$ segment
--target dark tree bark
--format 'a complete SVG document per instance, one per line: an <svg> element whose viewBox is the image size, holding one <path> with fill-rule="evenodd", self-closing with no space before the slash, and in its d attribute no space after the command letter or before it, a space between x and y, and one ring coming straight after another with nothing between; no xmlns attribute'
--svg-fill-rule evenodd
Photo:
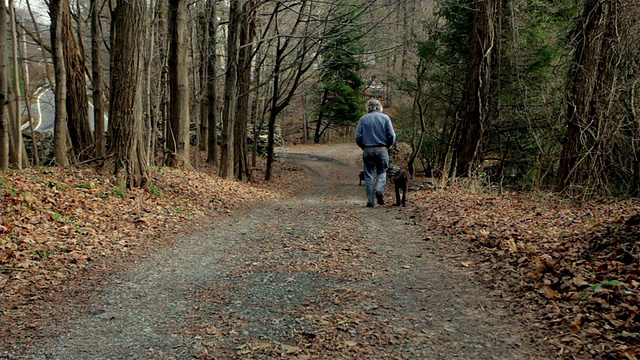
<svg viewBox="0 0 640 360"><path fill-rule="evenodd" d="M33 160L33 164L37 166L40 162L38 154L37 143L34 126L34 120L31 109L31 89L29 69L29 61L25 54L28 54L28 50L26 36L24 32L21 32L20 36L22 40L22 51L21 55L22 59L22 70L25 93L24 92L25 105L31 138L31 145Z"/></svg>
<svg viewBox="0 0 640 360"><path fill-rule="evenodd" d="M314 135L314 143L317 144L319 143L321 138L323 134L322 127L322 121L324 117L323 109L326 103L328 95L328 90L323 91L323 95L320 106L320 109L316 123Z"/></svg>
<svg viewBox="0 0 640 360"><path fill-rule="evenodd" d="M8 83L7 79L8 57L8 47L7 40L8 36L7 17L7 9L5 1L0 1L0 172L8 170L9 162L9 126L7 109L8 101Z"/></svg>
<svg viewBox="0 0 640 360"><path fill-rule="evenodd" d="M498 40L496 32L496 24L499 12L501 0L479 0L469 2L469 6L473 9L473 26L470 39L470 52L468 62L467 75L463 95L463 101L459 116L461 122L459 142L457 148L457 160L456 175L461 176L467 176L473 170L473 164L479 159L485 124L488 118L488 101L490 92L491 64L492 55Z"/></svg>
<svg viewBox="0 0 640 360"><path fill-rule="evenodd" d="M145 32L144 25L146 21L145 12L147 4L145 0L118 0L113 17L111 48L111 83L109 140L108 158L103 165L103 172L115 174L119 186L130 188L144 186L148 178L148 167L142 133L143 125L141 103L141 79Z"/></svg>
<svg viewBox="0 0 640 360"><path fill-rule="evenodd" d="M239 47L240 29L242 21L241 11L243 8L244 0L230 0L227 52L227 62L222 121L221 148L221 153L220 176L224 178L230 178L235 174L234 163L234 133L236 118L236 112L238 92L237 88L238 84L238 69Z"/></svg>
<svg viewBox="0 0 640 360"><path fill-rule="evenodd" d="M567 102L567 116L568 120L566 136L563 141L563 146L556 183L556 191L562 191L577 181L578 175L576 168L587 143L593 143L593 138L586 129L597 127L591 122L595 120L596 105L594 97L601 77L599 69L605 38L608 17L611 10L611 5L610 1L594 0L587 0L584 5L577 32L574 56L574 62L569 75L569 92Z"/></svg>
<svg viewBox="0 0 640 360"><path fill-rule="evenodd" d="M148 17L149 24L147 28L147 32L146 39L147 45L145 61L146 67L144 84L146 101L145 124L145 144L147 152L147 158L150 166L156 165L155 148L157 137L157 132L156 105L154 102L154 91L158 90L152 88L153 77L154 61L157 21L155 18L156 4L155 0L148 0Z"/></svg>
<svg viewBox="0 0 640 360"><path fill-rule="evenodd" d="M70 5L68 0L59 0L62 24L63 50L65 66L67 86L67 92L66 103L68 118L68 128L71 141L75 154L79 160L85 160L90 158L93 154L93 150L94 142L90 127L88 106L87 85L85 74L85 63L83 54L73 26L73 22L71 14Z"/></svg>
<svg viewBox="0 0 640 360"><path fill-rule="evenodd" d="M217 99L217 81L216 77L217 69L216 62L217 58L216 54L217 42L217 30L218 26L216 1L208 2L210 12L207 20L208 34L209 32L206 61L207 71L207 108L207 128L208 134L207 139L208 143L207 150L207 162L217 166L219 157L217 140L218 136L217 125L218 112Z"/></svg>
<svg viewBox="0 0 640 360"><path fill-rule="evenodd" d="M50 27L55 77L55 112L54 135L54 158L57 165L63 167L69 165L68 148L68 139L69 135L67 123L67 110L66 106L67 88L67 84L64 55L63 34L63 16L61 8L61 2L65 0L51 0L49 4L51 16L51 23Z"/></svg>
<svg viewBox="0 0 640 360"><path fill-rule="evenodd" d="M168 64L169 45L168 26L168 1L157 1L156 20L155 24L157 36L157 55L156 59L158 68L160 69L160 73L156 80L157 104L157 108L155 109L154 126L160 125L163 143L163 153L162 164L167 166L169 154L172 150L168 149L167 144L167 140L170 132L170 128L168 112L169 97Z"/></svg>
<svg viewBox="0 0 640 360"><path fill-rule="evenodd" d="M631 128L633 129L632 150L632 157L631 161L632 169L632 180L628 195L635 197L640 196L640 117L638 116L636 98L636 90L639 79L636 79L632 82L629 96L629 100L631 117Z"/></svg>
<svg viewBox="0 0 640 360"><path fill-rule="evenodd" d="M210 11L209 4L206 2L200 11L198 19L199 20L197 32L199 47L199 51L200 61L198 65L199 77L199 90L201 94L199 104L200 118L198 130L198 151L206 151L208 144L208 110L209 112L207 91L208 85L208 77L207 73L209 46L209 28L208 24Z"/></svg>
<svg viewBox="0 0 640 360"><path fill-rule="evenodd" d="M189 74L187 60L186 28L187 0L169 0L169 34L170 38L169 55L169 82L170 94L169 113L170 131L167 141L168 147L173 153L169 160L169 166L190 166L190 145L189 132L190 116L189 112L190 108Z"/></svg>
<svg viewBox="0 0 640 360"><path fill-rule="evenodd" d="M104 96L102 86L102 73L101 48L102 34L100 22L100 12L101 8L99 0L91 0L91 48L93 87L94 124L95 149L94 156L100 158L104 157L106 153L106 131L104 119Z"/></svg>
<svg viewBox="0 0 640 360"><path fill-rule="evenodd" d="M26 150L24 146L21 128L22 124L21 107L21 93L18 56L18 39L16 25L15 6L13 1L9 0L8 4L10 17L9 22L11 25L12 52L13 83L11 88L14 95L9 97L12 102L9 113L10 123L10 134L9 138L10 146L10 160L14 168L21 169L28 166L28 160L26 154Z"/></svg>
<svg viewBox="0 0 640 360"><path fill-rule="evenodd" d="M247 128L250 114L249 101L249 94L251 86L251 68L253 57L253 48L252 44L255 37L255 12L251 9L255 4L255 0L245 2L242 14L242 23L240 31L239 66L238 91L238 98L234 139L235 173L236 178L239 180L249 176L249 170L247 144Z"/></svg>

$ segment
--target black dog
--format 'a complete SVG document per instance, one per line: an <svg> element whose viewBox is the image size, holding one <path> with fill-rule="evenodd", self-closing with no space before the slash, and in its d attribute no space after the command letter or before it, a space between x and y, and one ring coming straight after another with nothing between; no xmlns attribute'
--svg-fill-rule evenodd
<svg viewBox="0 0 640 360"><path fill-rule="evenodd" d="M360 179L359 185L362 185L362 181L364 181L364 171L361 171L359 174L359 181Z"/></svg>
<svg viewBox="0 0 640 360"><path fill-rule="evenodd" d="M407 172L403 169L399 169L394 175L392 179L394 183L395 187L396 202L393 206L398 206L402 203L402 206L406 206L406 194L408 187L408 183L409 181ZM402 190L402 197L400 197L400 190Z"/></svg>

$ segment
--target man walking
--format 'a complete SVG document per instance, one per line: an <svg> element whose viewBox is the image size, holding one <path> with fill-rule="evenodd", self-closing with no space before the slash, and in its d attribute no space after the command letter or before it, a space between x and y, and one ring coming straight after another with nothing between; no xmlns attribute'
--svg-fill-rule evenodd
<svg viewBox="0 0 640 360"><path fill-rule="evenodd" d="M396 137L391 120L387 115L382 113L382 104L377 99L372 99L367 102L367 114L361 117L357 126L355 134L355 140L358 146L363 149L365 188L367 196L367 207L374 207L374 200L377 200L377 205L384 205L384 193L387 180L386 172L389 167L389 157L388 148L395 143Z"/></svg>

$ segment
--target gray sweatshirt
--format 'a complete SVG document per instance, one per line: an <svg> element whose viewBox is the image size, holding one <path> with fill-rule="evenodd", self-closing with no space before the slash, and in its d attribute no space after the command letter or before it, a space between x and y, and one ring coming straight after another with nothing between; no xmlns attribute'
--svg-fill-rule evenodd
<svg viewBox="0 0 640 360"><path fill-rule="evenodd" d="M396 137L391 120L386 114L377 111L373 111L361 117L357 126L355 134L355 141L360 148L382 146L389 147L395 143Z"/></svg>

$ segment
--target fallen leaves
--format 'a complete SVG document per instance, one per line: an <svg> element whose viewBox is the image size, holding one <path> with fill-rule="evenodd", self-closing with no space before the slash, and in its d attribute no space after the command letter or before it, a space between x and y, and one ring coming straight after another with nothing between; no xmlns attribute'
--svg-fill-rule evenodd
<svg viewBox="0 0 640 360"><path fill-rule="evenodd" d="M197 172L171 168L154 168L149 171L150 183L147 189L133 189L125 191L116 187L111 178L100 175L91 167L70 167L66 168L34 168L21 171L11 171L0 173L0 297L3 304L2 313L8 323L17 324L31 323L31 318L44 318L47 314L38 314L34 301L56 292L72 279L82 275L81 271L92 267L103 268L105 263L126 262L127 257L169 244L170 236L190 226L194 220L228 215L231 211L263 201L272 201L282 196L283 182L296 183L302 175L284 175L278 172L270 184L259 181L253 184L224 180L208 172ZM2 336L16 336L21 326L2 326Z"/></svg>
<svg viewBox="0 0 640 360"><path fill-rule="evenodd" d="M636 358L636 350L640 343L639 299L640 295L640 227L633 226L640 210L640 202L636 200L596 201L578 203L556 200L528 198L527 195L482 193L453 186L438 191L416 192L412 197L418 220L428 231L429 238L438 239L444 251L457 254L466 253L462 266L467 268L473 263L473 270L493 291L514 304L516 309L547 332L550 340L558 349L559 357ZM556 336L567 333L571 336Z"/></svg>
<svg viewBox="0 0 640 360"><path fill-rule="evenodd" d="M515 194L476 193L456 186L441 190L413 192L410 198L414 221L430 229L423 239L430 244L436 242L446 252L467 271L476 273L494 293L509 301L532 324L539 326L558 349L558 357L591 357L637 359L640 344L639 313L640 280L639 275L640 234L631 215L640 212L640 202L631 200L575 203L530 198ZM222 216L249 204L277 199L282 194L274 190L294 191L295 169L287 165L291 171L277 183L250 185L223 180L212 175L165 168L151 169L151 187L124 192L114 187L108 177L99 176L91 168L35 169L2 173L0 180L0 285L4 315L11 324L32 324L27 319L33 316L33 304L81 274L83 270L142 252L150 243L163 241L198 217ZM394 336L402 330L387 334L367 332L368 327L378 329L392 324L372 324L376 320L364 312L331 312L318 316L300 317L308 327L304 332L294 334L295 343L247 342L235 355L259 353L304 358L311 350L332 357L348 357L351 352L369 348L379 349L405 341ZM305 257L275 258L268 260L282 272L291 267L331 280L339 276L338 268L353 267L353 279L369 279L375 270L368 266L367 259L376 255L356 242L345 248L342 240L357 230L340 224L341 213L321 214L333 220L335 227L311 230L300 238L286 229L290 224L283 223L278 244L292 251L305 251ZM326 295L327 301L351 304L370 295L337 290ZM206 327L202 332L213 339L237 336L222 327ZM350 263L344 263L334 254L351 253ZM2 335L15 335L15 327L2 328ZM256 268L266 261L252 263Z"/></svg>
<svg viewBox="0 0 640 360"><path fill-rule="evenodd" d="M255 353L274 356L278 355L280 356L291 355L300 353L302 349L296 346L284 344L269 342L248 342L238 348L237 355L247 355Z"/></svg>

